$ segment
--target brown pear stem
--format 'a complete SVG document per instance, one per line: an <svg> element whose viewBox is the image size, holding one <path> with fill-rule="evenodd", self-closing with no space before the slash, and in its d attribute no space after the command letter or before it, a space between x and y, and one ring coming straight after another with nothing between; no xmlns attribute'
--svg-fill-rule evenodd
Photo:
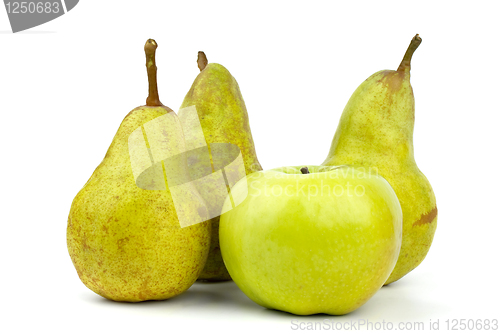
<svg viewBox="0 0 500 334"><path fill-rule="evenodd" d="M418 48L422 41L422 40L417 33L412 40L406 52L400 65L399 66L397 71L403 72L408 71L410 71L411 67L411 59L416 49Z"/></svg>
<svg viewBox="0 0 500 334"><path fill-rule="evenodd" d="M300 170L302 174L309 174L310 172L307 166L300 169Z"/></svg>
<svg viewBox="0 0 500 334"><path fill-rule="evenodd" d="M159 97L157 85L157 70L155 57L155 53L158 46L155 40L149 38L146 43L144 48L146 56L146 64L148 77L149 89L149 94L146 101L146 106L161 106L164 105L160 102Z"/></svg>
<svg viewBox="0 0 500 334"><path fill-rule="evenodd" d="M203 71L207 65L208 63L207 57L203 51L199 51L198 53L198 57L197 61L200 71Z"/></svg>

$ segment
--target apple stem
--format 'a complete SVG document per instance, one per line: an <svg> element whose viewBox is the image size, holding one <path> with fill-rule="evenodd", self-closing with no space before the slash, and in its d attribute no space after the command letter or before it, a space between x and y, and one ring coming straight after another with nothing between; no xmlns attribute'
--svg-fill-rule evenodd
<svg viewBox="0 0 500 334"><path fill-rule="evenodd" d="M198 68L201 70L199 71L203 71L207 65L208 63L207 57L203 51L199 51L198 54L198 60L197 58Z"/></svg>
<svg viewBox="0 0 500 334"><path fill-rule="evenodd" d="M419 34L416 34L413 39L412 39L400 65L399 66L397 71L402 72L410 71L411 67L411 59L414 53L421 43L422 41L421 37L419 37Z"/></svg>
<svg viewBox="0 0 500 334"><path fill-rule="evenodd" d="M308 168L309 167L304 167L299 170L303 173L301 174L309 174L310 172Z"/></svg>
<svg viewBox="0 0 500 334"><path fill-rule="evenodd" d="M161 106L164 105L160 102L159 97L157 85L157 70L155 58L155 53L158 46L155 40L149 38L146 43L144 48L146 56L146 63L148 78L149 90L149 94L146 101L146 106Z"/></svg>

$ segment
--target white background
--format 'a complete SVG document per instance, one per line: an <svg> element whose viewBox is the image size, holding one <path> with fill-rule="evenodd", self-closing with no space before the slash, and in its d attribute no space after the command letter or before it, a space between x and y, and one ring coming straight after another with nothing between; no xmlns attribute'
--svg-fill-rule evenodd
<svg viewBox="0 0 500 334"><path fill-rule="evenodd" d="M3 306L0 333L145 333L212 332L216 333L290 332L292 320L321 321L326 318L336 321L408 322L438 320L443 331L448 319L499 319L499 178L498 174L499 152L499 2L402 2L262 1L243 2L135 1L102 1L82 0L71 12L52 22L12 35L5 11L0 7L0 20L1 200L1 299ZM380 290L369 302L351 314L340 317L325 316L301 317L264 309L251 301L232 283L196 284L182 295L167 301L132 304L109 302L86 288L79 280L66 249L66 222L72 200L101 161L123 117L132 109L146 102L147 84L143 46L148 37L156 39L160 96L163 103L177 110L199 71L196 64L197 51L204 50L210 61L225 65L238 81L247 106L259 160L265 169L289 165L320 164L326 157L344 105L357 86L372 73L384 69L396 69L414 33L419 33L423 41L412 62L412 83L416 98L415 149L416 161L433 186L439 209L438 227L432 248L422 265L401 280Z"/></svg>

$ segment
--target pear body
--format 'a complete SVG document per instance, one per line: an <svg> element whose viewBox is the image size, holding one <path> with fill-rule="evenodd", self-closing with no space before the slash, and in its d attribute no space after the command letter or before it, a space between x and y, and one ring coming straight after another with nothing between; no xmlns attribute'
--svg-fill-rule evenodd
<svg viewBox="0 0 500 334"><path fill-rule="evenodd" d="M185 291L195 282L205 263L209 250L211 226L206 222L182 228L181 229L169 188L162 190L149 190L138 187L132 171L128 140L132 132L156 118L171 113L177 117L169 108L162 106L154 107L144 106L132 110L122 122L102 162L96 169L90 178L73 200L68 220L67 233L67 244L70 256L81 280L90 289L103 297L117 301L137 302L147 300L159 300L171 298ZM186 210L196 216L203 206L197 197L196 188L186 195Z"/></svg>
<svg viewBox="0 0 500 334"><path fill-rule="evenodd" d="M262 169L257 157L254 143L250 128L248 115L244 101L237 82L231 74L224 66L214 63L209 63L199 74L192 85L180 108L195 106L196 108L206 142L209 145L213 143L229 143L239 146L247 175ZM199 278L203 280L230 280L231 278L224 264L219 245L219 216L210 220L212 227L212 233L210 250L206 265Z"/></svg>
<svg viewBox="0 0 500 334"><path fill-rule="evenodd" d="M348 164L366 167L366 172L383 176L392 186L401 204L403 215L403 237L400 255L393 271L385 284L396 281L418 266L422 262L430 248L437 225L437 214L436 199L430 183L417 166L414 158L413 137L415 114L415 104L413 92L410 82L410 71L392 71L388 70L377 72L362 83L351 96L343 112L327 158L322 165L339 165Z"/></svg>

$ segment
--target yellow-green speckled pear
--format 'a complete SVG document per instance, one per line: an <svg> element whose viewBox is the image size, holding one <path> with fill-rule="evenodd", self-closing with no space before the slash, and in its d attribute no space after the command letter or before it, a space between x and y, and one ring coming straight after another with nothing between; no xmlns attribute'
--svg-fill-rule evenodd
<svg viewBox="0 0 500 334"><path fill-rule="evenodd" d="M129 137L137 128L144 130L144 125L154 119L169 113L177 117L171 109L161 104L158 96L156 78L155 52L157 45L154 40L148 40L145 46L149 84L149 95L146 105L134 109L124 118L103 160L86 183L73 200L68 219L67 232L67 244L70 256L81 280L89 289L106 298L117 301L137 302L148 300L161 300L173 297L188 289L196 280L206 262L210 241L211 225L206 222L181 228L174 206L170 190L163 183L165 190L146 190L138 187L132 171L128 143ZM204 204L197 197L197 190L192 188L186 199L187 214L195 216ZM166 127L167 133L174 128Z"/></svg>
<svg viewBox="0 0 500 334"><path fill-rule="evenodd" d="M249 120L245 104L237 82L228 70L222 65L215 63L208 63L206 56L203 52L198 52L198 65L200 72L186 95L181 108L195 106L198 114L205 138L207 143L229 143L237 145L241 151L247 175L251 173L262 169L257 157L249 124ZM198 279L202 280L217 281L231 279L223 262L219 245L219 216L210 220L212 227L212 233L210 250L206 266Z"/></svg>
<svg viewBox="0 0 500 334"><path fill-rule="evenodd" d="M349 100L343 112L327 158L322 165L337 165L350 164L364 166L381 175L390 183L397 195L403 211L403 235L402 246L396 266L385 284L398 280L415 268L423 261L431 245L437 224L437 214L436 199L429 181L419 169L414 159L413 136L415 109L414 96L410 81L410 63L412 55L422 41L418 34L413 39L397 71L386 70L375 73L367 79L358 87Z"/></svg>

